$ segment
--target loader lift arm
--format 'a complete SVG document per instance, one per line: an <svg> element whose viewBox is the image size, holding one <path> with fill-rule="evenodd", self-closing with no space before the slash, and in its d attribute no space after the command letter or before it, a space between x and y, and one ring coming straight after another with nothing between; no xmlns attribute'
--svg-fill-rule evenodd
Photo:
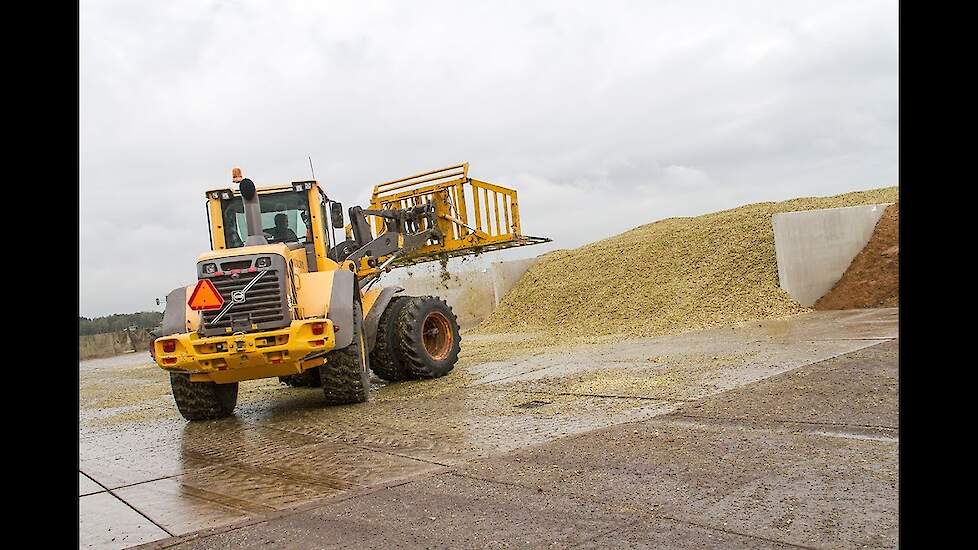
<svg viewBox="0 0 978 550"><path fill-rule="evenodd" d="M435 211L431 204L423 204L406 209L364 210L358 206L351 207L349 211L353 240L361 246L344 258L358 263L364 257L373 268L378 258L406 254L416 250L431 240L441 241L444 237L435 224ZM384 231L374 239L366 216L370 215L386 220Z"/></svg>

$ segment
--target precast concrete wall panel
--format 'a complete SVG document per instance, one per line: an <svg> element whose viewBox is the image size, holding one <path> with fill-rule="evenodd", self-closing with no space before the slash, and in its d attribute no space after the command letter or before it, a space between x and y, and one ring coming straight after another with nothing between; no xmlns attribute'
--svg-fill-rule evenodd
<svg viewBox="0 0 978 550"><path fill-rule="evenodd" d="M444 280L439 273L418 275L401 279L394 284L405 289L404 295L434 295L443 298L453 309L462 328L469 328L483 321L495 308L503 297L516 283L538 258L492 262L488 268L453 271L450 278Z"/></svg>
<svg viewBox="0 0 978 550"><path fill-rule="evenodd" d="M491 264L490 271L492 278L494 294L494 307L498 306L504 295L515 285L531 266L537 262L537 257L524 259L500 262L494 262Z"/></svg>
<svg viewBox="0 0 978 550"><path fill-rule="evenodd" d="M433 295L443 298L452 308L458 319L459 325L463 328L474 326L483 320L494 309L492 280L486 269L451 272L451 278L443 280L440 274L431 274L415 275L392 284L404 288L405 292L401 294L414 296Z"/></svg>
<svg viewBox="0 0 978 550"><path fill-rule="evenodd" d="M862 206L783 213L775 214L772 219L780 287L802 305L810 307L839 281L853 259L869 241L876 225L888 204Z"/></svg>

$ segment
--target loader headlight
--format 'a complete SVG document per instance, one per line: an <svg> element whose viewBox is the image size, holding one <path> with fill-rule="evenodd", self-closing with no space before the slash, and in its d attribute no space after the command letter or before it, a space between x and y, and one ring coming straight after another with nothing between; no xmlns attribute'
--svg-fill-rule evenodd
<svg viewBox="0 0 978 550"><path fill-rule="evenodd" d="M256 260L255 265L258 268L265 268L270 267L271 261L270 257L261 257Z"/></svg>
<svg viewBox="0 0 978 550"><path fill-rule="evenodd" d="M208 263L203 266L203 273L208 274L212 274L216 273L217 269L217 267L215 263Z"/></svg>

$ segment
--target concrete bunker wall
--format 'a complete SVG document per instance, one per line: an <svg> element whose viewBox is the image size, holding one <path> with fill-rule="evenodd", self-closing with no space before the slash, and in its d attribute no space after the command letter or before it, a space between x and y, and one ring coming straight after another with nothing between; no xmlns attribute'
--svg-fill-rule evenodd
<svg viewBox="0 0 978 550"><path fill-rule="evenodd" d="M773 214L772 220L780 287L802 305L810 307L839 281L854 258L865 246L871 237L876 225L889 203L882 204Z"/></svg>
<svg viewBox="0 0 978 550"><path fill-rule="evenodd" d="M505 295L537 260L537 257L520 260L493 262L487 268L464 271L451 272L451 277L443 281L440 274L417 275L392 283L405 288L403 295L434 295L443 298L453 309L462 328L468 328L476 325L485 319L495 308Z"/></svg>

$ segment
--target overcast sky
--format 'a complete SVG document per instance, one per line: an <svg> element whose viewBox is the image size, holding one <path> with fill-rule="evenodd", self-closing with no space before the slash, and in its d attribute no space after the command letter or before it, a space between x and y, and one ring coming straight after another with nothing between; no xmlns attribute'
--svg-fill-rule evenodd
<svg viewBox="0 0 978 550"><path fill-rule="evenodd" d="M471 176L518 189L524 233L553 237L554 244L503 253L502 259L580 245L660 218L704 213L748 203L898 185L897 1L731 2L681 1L427 2L82 1L80 5L80 315L90 316L158 309L154 299L194 280L195 257L209 247L203 191L230 184L230 167L240 165L259 186L310 177L307 155L330 196L347 204L366 204L373 183L468 160Z"/></svg>

